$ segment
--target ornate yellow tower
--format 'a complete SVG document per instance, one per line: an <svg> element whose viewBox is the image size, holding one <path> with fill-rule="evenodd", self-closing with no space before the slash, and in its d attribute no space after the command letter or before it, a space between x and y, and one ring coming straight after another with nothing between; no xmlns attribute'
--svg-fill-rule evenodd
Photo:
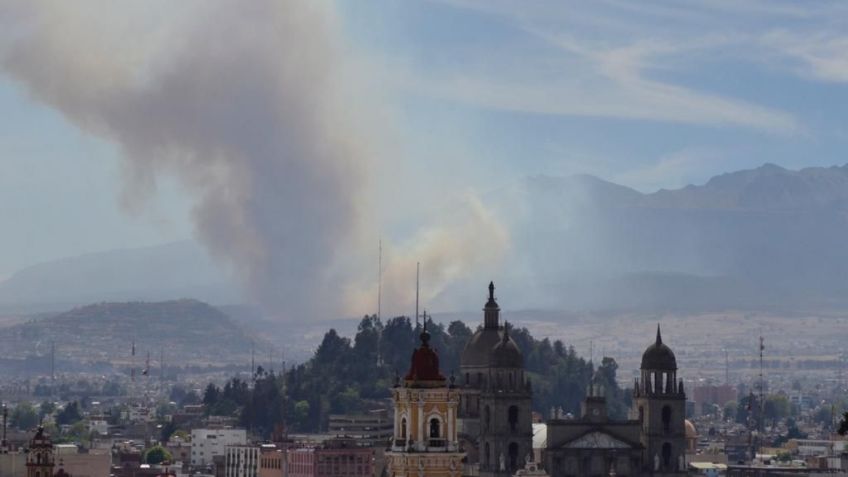
<svg viewBox="0 0 848 477"><path fill-rule="evenodd" d="M394 405L394 436L391 447L386 453L389 477L459 477L462 473L462 460L466 454L459 449L456 423L459 400L459 390L454 386L452 377L450 385L440 372L437 353L429 346L430 336L426 329L426 321L421 337L421 346L413 352L410 370L401 384L399 377L392 390Z"/></svg>
<svg viewBox="0 0 848 477"><path fill-rule="evenodd" d="M27 477L53 477L53 470L55 465L54 460L53 445L49 435L45 432L43 427L39 426L37 431L30 443L27 458Z"/></svg>

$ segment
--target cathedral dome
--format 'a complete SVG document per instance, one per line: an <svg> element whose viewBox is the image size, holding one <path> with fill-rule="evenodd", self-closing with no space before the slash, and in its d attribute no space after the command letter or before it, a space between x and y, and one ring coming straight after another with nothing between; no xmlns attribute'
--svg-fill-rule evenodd
<svg viewBox="0 0 848 477"><path fill-rule="evenodd" d="M491 367L506 368L523 368L523 357L521 352L515 342L509 337L508 330L508 326L505 326L502 335L502 339L492 348L489 360Z"/></svg>
<svg viewBox="0 0 848 477"><path fill-rule="evenodd" d="M494 347L501 342L501 333L496 329L488 329L484 328L476 331L464 348L461 357L461 362L462 366L476 366L485 367L489 366L490 355Z"/></svg>
<svg viewBox="0 0 848 477"><path fill-rule="evenodd" d="M672 350L666 345L662 341L659 325L658 324L656 340L655 343L648 347L643 354L641 364L641 369L646 370L677 370L676 358Z"/></svg>
<svg viewBox="0 0 848 477"><path fill-rule="evenodd" d="M696 429L694 425L690 420L686 419L684 422L685 426L685 435L687 439L695 439L698 437Z"/></svg>

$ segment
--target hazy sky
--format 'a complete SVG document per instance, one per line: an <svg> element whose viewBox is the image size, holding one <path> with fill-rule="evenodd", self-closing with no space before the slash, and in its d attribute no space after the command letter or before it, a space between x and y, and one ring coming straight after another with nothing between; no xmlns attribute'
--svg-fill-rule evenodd
<svg viewBox="0 0 848 477"><path fill-rule="evenodd" d="M423 2L404 1L340 2L335 7L340 18L345 54L354 59L363 83L363 95L374 100L375 115L382 118L393 161L383 161L373 185L379 199L370 211L385 234L404 237L425 217L430 221L468 190L481 192L511 183L524 175L589 173L645 191L703 182L714 174L773 162L789 168L845 163L848 147L848 5L840 1L640 1L597 0L592 2L459 0ZM0 181L0 278L31 263L87 252L159 243L191 237L192 227L187 217L192 201L177 181L160 178L155 196L134 212L121 208L122 172L119 149L101 136L89 135L44 102L34 99L15 77L1 76L0 85Z"/></svg>

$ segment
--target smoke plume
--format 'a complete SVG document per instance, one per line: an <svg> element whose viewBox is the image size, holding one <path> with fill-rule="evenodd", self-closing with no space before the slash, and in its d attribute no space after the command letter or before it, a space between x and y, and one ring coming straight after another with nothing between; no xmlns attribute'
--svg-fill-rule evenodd
<svg viewBox="0 0 848 477"><path fill-rule="evenodd" d="M155 189L157 176L176 175L195 200L192 214L196 237L213 255L229 264L251 298L278 317L288 319L342 312L349 314L373 311L344 309L346 302L362 303L358 290L370 289L375 280L372 266L359 275L360 262L351 258L367 239L376 242L371 218L363 214L368 203L373 157L379 157L374 122L357 87L359 81L345 49L339 21L326 3L293 1L149 2L133 3L0 0L0 69L24 86L35 99L60 111L68 121L119 146L125 162L126 186L123 202L130 209L138 208ZM448 247L463 256L453 260L440 248L468 236L433 228L403 249L417 257L389 257L389 278L422 259L441 286L459 273L456 267L480 257L465 245Z"/></svg>

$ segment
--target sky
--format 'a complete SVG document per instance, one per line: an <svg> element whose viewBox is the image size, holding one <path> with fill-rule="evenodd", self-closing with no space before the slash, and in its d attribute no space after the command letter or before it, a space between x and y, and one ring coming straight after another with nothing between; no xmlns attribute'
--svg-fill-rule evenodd
<svg viewBox="0 0 848 477"><path fill-rule="evenodd" d="M346 66L333 74L346 83L342 93L357 103L349 108L368 112L341 126L355 135L374 138L377 161L363 170L373 195L355 209L382 237L409 245L425 223L430 237L455 213L456 205L532 175L592 174L646 192L704 182L714 175L772 162L788 168L844 164L848 133L845 117L848 93L848 4L838 1L642 1L597 0L592 2L467 0L397 1L323 3L338 54L329 58ZM0 197L0 278L33 263L90 252L149 245L196 237L198 192L184 174L156 171L157 179L143 201L127 202L127 137L87 127L68 106L51 98L32 75L60 74L49 70L7 69L0 71ZM157 22L129 26L123 36L152 44L162 38L140 30ZM290 50L310 52L316 38L304 38L302 44L277 46L284 54ZM169 2L150 2L161 9L149 18L167 15ZM178 13L188 18L198 3L186 2ZM0 59L13 43L9 37L0 37ZM131 11L114 8L102 16L131 16ZM4 12L15 0L0 0L0 25Z"/></svg>

